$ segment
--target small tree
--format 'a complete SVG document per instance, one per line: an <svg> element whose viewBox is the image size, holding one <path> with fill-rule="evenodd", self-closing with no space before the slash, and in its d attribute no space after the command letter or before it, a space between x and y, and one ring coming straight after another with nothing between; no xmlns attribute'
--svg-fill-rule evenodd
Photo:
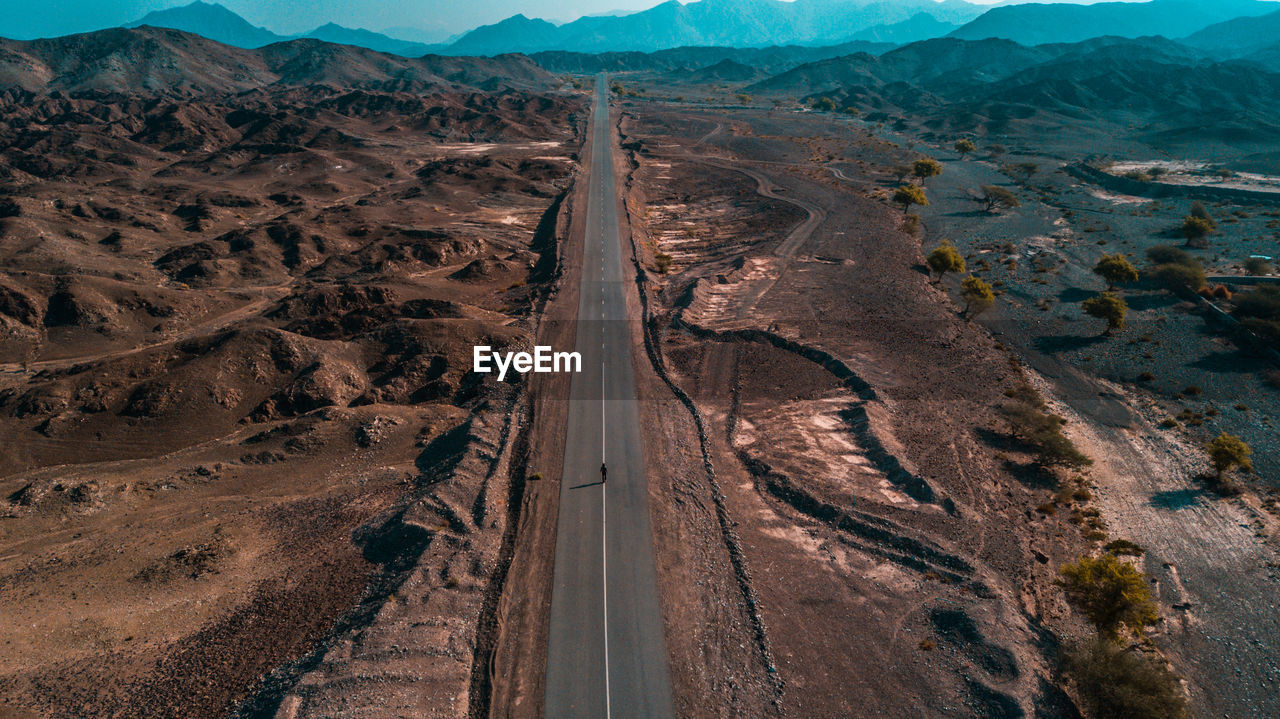
<svg viewBox="0 0 1280 719"><path fill-rule="evenodd" d="M923 188L915 185L903 185L895 189L893 197L893 201L897 204L903 205L903 211L905 215L912 205L918 205L925 206L929 204Z"/></svg>
<svg viewBox="0 0 1280 719"><path fill-rule="evenodd" d="M936 281L940 281L947 272L963 272L966 266L964 258L950 242L945 241L929 253L926 259L928 266L937 276Z"/></svg>
<svg viewBox="0 0 1280 719"><path fill-rule="evenodd" d="M1139 274L1137 270L1123 254L1114 254L1112 255L1104 255L1093 268L1093 272L1103 278L1108 284L1108 290L1114 290L1117 285L1130 283L1138 280Z"/></svg>
<svg viewBox="0 0 1280 719"><path fill-rule="evenodd" d="M963 280L961 286L961 297L965 304L963 315L967 318L975 317L990 308L995 303L995 295L991 286L979 277L970 275Z"/></svg>
<svg viewBox="0 0 1280 719"><path fill-rule="evenodd" d="M1225 478L1226 473L1235 468L1239 468L1245 471L1251 471L1252 467L1250 457L1252 450L1240 437L1222 432L1208 446L1208 454L1220 482Z"/></svg>
<svg viewBox="0 0 1280 719"><path fill-rule="evenodd" d="M942 169L940 164L935 160L931 158L922 158L915 161L912 167L912 174L922 183L927 179L941 174Z"/></svg>
<svg viewBox="0 0 1280 719"><path fill-rule="evenodd" d="M956 141L954 145L955 151L959 153L963 159L968 154L976 151L976 146L972 140L965 138L963 138Z"/></svg>
<svg viewBox="0 0 1280 719"><path fill-rule="evenodd" d="M1082 305L1083 311L1088 315L1107 321L1107 327L1103 334L1109 336L1116 330L1123 327L1128 304L1120 297L1110 292L1104 292L1084 301Z"/></svg>
<svg viewBox="0 0 1280 719"><path fill-rule="evenodd" d="M982 194L976 199L983 204L986 212L993 213L999 208L1015 208L1020 206L1020 202L1014 193L1006 188L994 185L986 185L981 188Z"/></svg>
<svg viewBox="0 0 1280 719"><path fill-rule="evenodd" d="M1216 228L1215 224L1210 220L1192 215L1187 215L1179 228L1186 240L1186 245L1190 247L1203 248L1208 246L1207 238Z"/></svg>
<svg viewBox="0 0 1280 719"><path fill-rule="evenodd" d="M836 108L835 102L829 97L824 96L814 100L811 105L812 109L819 111L831 112L835 110Z"/></svg>
<svg viewBox="0 0 1280 719"><path fill-rule="evenodd" d="M1145 575L1129 564L1108 553L1096 558L1086 556L1061 567L1062 585L1069 601L1106 637L1115 638L1122 629L1127 629L1140 634L1145 627L1156 622L1159 616Z"/></svg>
<svg viewBox="0 0 1280 719"><path fill-rule="evenodd" d="M1211 225L1216 226L1212 217L1205 206L1201 201L1197 200L1192 203L1189 209L1188 216L1194 217L1208 221Z"/></svg>

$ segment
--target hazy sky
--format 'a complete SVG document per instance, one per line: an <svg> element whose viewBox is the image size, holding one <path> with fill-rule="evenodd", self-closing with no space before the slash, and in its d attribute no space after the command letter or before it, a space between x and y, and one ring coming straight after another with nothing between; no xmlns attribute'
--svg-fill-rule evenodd
<svg viewBox="0 0 1280 719"><path fill-rule="evenodd" d="M409 27L448 32L456 32L504 18L517 13L559 21L570 20L585 14L603 13L615 10L639 10L658 4L659 0L279 0L219 0L222 4L253 23L283 34L304 32L327 22L381 31L393 27ZM190 0L0 0L0 36L23 39L81 32L115 26L136 20L148 11L186 4ZM971 0L980 3L989 3L997 0ZM1098 0L1071 0L1077 2L1092 2Z"/></svg>

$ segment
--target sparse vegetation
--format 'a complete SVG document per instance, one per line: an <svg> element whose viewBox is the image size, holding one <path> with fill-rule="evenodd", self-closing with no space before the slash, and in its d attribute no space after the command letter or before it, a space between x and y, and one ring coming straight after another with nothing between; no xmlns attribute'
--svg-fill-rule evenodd
<svg viewBox="0 0 1280 719"><path fill-rule="evenodd" d="M1006 208L1015 208L1020 206L1020 202L1014 193L1006 188L995 185L986 185L981 188L981 193L976 200L984 205L984 210L989 213L994 213L997 209Z"/></svg>
<svg viewBox="0 0 1280 719"><path fill-rule="evenodd" d="M824 96L814 99L810 106L812 110L827 112L833 112L836 108L836 103L829 97Z"/></svg>
<svg viewBox="0 0 1280 719"><path fill-rule="evenodd" d="M1039 171L1039 164L1032 162L1021 162L1003 166L1002 171L1006 174L1021 182L1026 183Z"/></svg>
<svg viewBox="0 0 1280 719"><path fill-rule="evenodd" d="M976 146L972 140L965 138L963 138L956 141L954 145L955 151L959 153L963 159L968 154L976 151Z"/></svg>
<svg viewBox="0 0 1280 719"><path fill-rule="evenodd" d="M964 258L950 242L945 241L929 253L926 259L928 266L936 275L936 281L940 281L946 273L951 272L959 273L964 271L966 266Z"/></svg>
<svg viewBox="0 0 1280 719"><path fill-rule="evenodd" d="M1111 292L1104 292L1084 301L1081 306L1083 311L1090 316L1105 320L1107 324L1103 334L1110 336L1115 330L1123 328L1127 311L1127 305L1123 298Z"/></svg>
<svg viewBox="0 0 1280 719"><path fill-rule="evenodd" d="M1063 666L1074 683L1080 699L1094 717L1110 719L1182 719L1187 714L1187 702L1178 679L1158 657L1148 657L1134 648L1125 648L1103 638L1098 639L1066 653Z"/></svg>
<svg viewBox="0 0 1280 719"><path fill-rule="evenodd" d="M1104 548L1109 553L1119 556L1141 556L1145 553L1145 549L1141 546L1131 541L1124 539L1118 539L1108 543Z"/></svg>
<svg viewBox="0 0 1280 719"><path fill-rule="evenodd" d="M1246 273L1253 276L1263 276L1270 275L1272 271L1271 263L1266 259L1259 257L1250 257L1243 262L1243 267Z"/></svg>
<svg viewBox="0 0 1280 719"><path fill-rule="evenodd" d="M655 269L661 274L668 274L673 262L673 258L671 255L663 253L655 253L654 258Z"/></svg>
<svg viewBox="0 0 1280 719"><path fill-rule="evenodd" d="M917 236L920 231L920 219L918 215L910 214L905 214L899 228L904 232L912 236Z"/></svg>
<svg viewBox="0 0 1280 719"><path fill-rule="evenodd" d="M1176 292L1187 291L1196 292L1206 285L1206 277L1202 265L1182 249L1164 245L1148 248L1146 255L1154 265L1146 271L1147 276Z"/></svg>
<svg viewBox="0 0 1280 719"><path fill-rule="evenodd" d="M1242 327L1254 333L1265 341L1274 345L1280 343L1280 287L1263 285L1233 297L1235 308L1232 314L1239 320Z"/></svg>
<svg viewBox="0 0 1280 719"><path fill-rule="evenodd" d="M1123 254L1114 254L1112 255L1104 255L1093 268L1093 272L1101 277L1107 282L1109 290L1114 290L1117 285L1135 282L1140 278L1137 270Z"/></svg>
<svg viewBox="0 0 1280 719"><path fill-rule="evenodd" d="M1207 237L1217 228L1211 220L1189 215L1184 218L1180 231L1185 238L1188 247L1203 248L1208 246Z"/></svg>
<svg viewBox="0 0 1280 719"><path fill-rule="evenodd" d="M903 205L903 211L905 215L912 205L919 205L923 206L928 205L928 200L922 187L909 184L900 186L895 189L893 197L894 203Z"/></svg>
<svg viewBox="0 0 1280 719"><path fill-rule="evenodd" d="M1071 604L1085 616L1103 636L1113 639L1126 629L1138 634L1160 618L1145 574L1113 555L1109 553L1098 557L1083 556L1075 562L1064 565L1060 568L1062 586Z"/></svg>
<svg viewBox="0 0 1280 719"><path fill-rule="evenodd" d="M1083 467L1093 463L1061 432L1066 420L1048 412L1048 408L1044 401L1030 385L1024 384L1005 393L1012 400L1001 405L999 413L1008 424L1013 435L1023 440L1034 449L1041 464L1047 466L1059 466L1075 468Z"/></svg>
<svg viewBox="0 0 1280 719"><path fill-rule="evenodd" d="M964 302L964 316L970 319L989 309L995 303L995 296L991 286L979 277L970 275L962 281L961 290L961 297Z"/></svg>
<svg viewBox="0 0 1280 719"><path fill-rule="evenodd" d="M1228 473L1237 468L1244 471L1252 471L1251 455L1253 450L1240 437L1223 432L1210 442L1207 448L1210 461L1215 471L1217 484L1223 487L1229 480Z"/></svg>
<svg viewBox="0 0 1280 719"><path fill-rule="evenodd" d="M915 161L912 166L912 175L921 183L930 178L941 174L942 168L940 164L934 159L925 157Z"/></svg>

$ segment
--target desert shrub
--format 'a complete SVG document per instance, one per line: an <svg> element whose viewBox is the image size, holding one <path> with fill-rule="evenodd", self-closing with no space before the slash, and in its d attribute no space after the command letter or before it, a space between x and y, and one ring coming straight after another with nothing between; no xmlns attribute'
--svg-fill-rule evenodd
<svg viewBox="0 0 1280 719"><path fill-rule="evenodd" d="M1240 294L1235 297L1235 315L1240 318L1253 318L1265 320L1280 320L1280 287L1264 285Z"/></svg>
<svg viewBox="0 0 1280 719"><path fill-rule="evenodd" d="M1145 627L1158 621L1159 615L1145 574L1111 554L1105 554L1100 557L1083 556L1074 563L1065 564L1060 569L1062 587L1072 605L1078 610L1105 636L1113 639L1124 628L1140 634Z"/></svg>
<svg viewBox="0 0 1280 719"><path fill-rule="evenodd" d="M1149 174L1136 170L1126 172L1123 176L1124 178L1140 182L1150 182L1152 178Z"/></svg>
<svg viewBox="0 0 1280 719"><path fill-rule="evenodd" d="M965 304L964 315L970 318L978 315L990 308L994 304L995 296L991 286L980 278L972 275L963 280L961 286L961 297Z"/></svg>
<svg viewBox="0 0 1280 719"><path fill-rule="evenodd" d="M1005 393L1013 399L1001 405L998 412L1008 425L1012 434L1027 443L1036 452L1038 461L1045 466L1083 467L1093 463L1061 432L1065 419L1049 413L1043 401L1029 385L1022 385Z"/></svg>
<svg viewBox="0 0 1280 719"><path fill-rule="evenodd" d="M1149 248L1146 252L1147 259L1154 265L1171 264L1191 265L1198 264L1196 260L1184 250L1179 248L1166 245L1160 245Z"/></svg>
<svg viewBox="0 0 1280 719"><path fill-rule="evenodd" d="M903 211L905 215L912 205L919 205L924 206L929 204L923 188L915 185L903 185L895 189L893 199L894 203L903 205Z"/></svg>
<svg viewBox="0 0 1280 719"><path fill-rule="evenodd" d="M1204 218L1188 215L1184 219L1180 229L1181 234L1185 237L1188 246L1202 248L1208 246L1207 236L1216 230L1215 224L1210 220Z"/></svg>
<svg viewBox="0 0 1280 719"><path fill-rule="evenodd" d="M1243 265L1245 270L1249 275L1258 276L1263 276L1271 274L1272 268L1270 262L1260 257L1251 257L1246 259Z"/></svg>
<svg viewBox="0 0 1280 719"><path fill-rule="evenodd" d="M981 193L976 200L983 204L985 211L989 213L994 212L999 208L1015 208L1020 206L1020 202L1014 193L1006 188L995 185L986 185L981 188Z"/></svg>
<svg viewBox="0 0 1280 719"><path fill-rule="evenodd" d="M927 179L941 174L942 170L941 165L935 160L927 157L916 160L912 166L912 174L922 182Z"/></svg>
<svg viewBox="0 0 1280 719"><path fill-rule="evenodd" d="M1117 539L1105 545L1104 549L1110 553L1119 556L1141 556L1145 553L1145 549L1139 545L1131 541L1124 539Z"/></svg>
<svg viewBox="0 0 1280 719"><path fill-rule="evenodd" d="M900 228L903 232L908 234L914 237L918 235L920 231L920 219L918 215L910 214L906 214L903 218Z"/></svg>
<svg viewBox="0 0 1280 719"><path fill-rule="evenodd" d="M1215 470L1218 479L1222 480L1230 470L1237 468L1246 471L1252 471L1250 456L1253 450L1240 437L1223 432L1210 442L1207 448L1210 461Z"/></svg>
<svg viewBox="0 0 1280 719"><path fill-rule="evenodd" d="M669 272L673 262L673 258L671 255L663 253L656 253L654 259L655 267L660 274L666 274Z"/></svg>
<svg viewBox="0 0 1280 719"><path fill-rule="evenodd" d="M1183 264L1168 263L1156 265L1147 272L1149 277L1173 291L1181 291L1186 290L1197 291L1206 284L1206 276L1199 264Z"/></svg>
<svg viewBox="0 0 1280 719"><path fill-rule="evenodd" d="M1129 283L1137 281L1139 277L1138 271L1123 254L1113 254L1103 256L1094 267L1093 272L1103 278L1108 284L1109 289L1114 289L1116 285Z"/></svg>
<svg viewBox="0 0 1280 719"><path fill-rule="evenodd" d="M953 148L963 157L968 154L976 151L976 146L972 140L965 138L956 141Z"/></svg>
<svg viewBox="0 0 1280 719"><path fill-rule="evenodd" d="M829 97L823 97L816 98L811 104L811 108L818 111L823 111L827 112L834 111L836 108L835 102Z"/></svg>
<svg viewBox="0 0 1280 719"><path fill-rule="evenodd" d="M1160 661L1100 638L1066 653L1064 657L1064 667L1075 685L1080 699L1094 717L1112 719L1181 719L1187 715L1187 702L1177 677Z"/></svg>
<svg viewBox="0 0 1280 719"><path fill-rule="evenodd" d="M948 272L963 272L965 268L965 261L957 249L949 242L945 241L927 255L926 260L929 267L936 274L939 281Z"/></svg>
<svg viewBox="0 0 1280 719"><path fill-rule="evenodd" d="M1191 204L1188 212L1188 216L1207 221L1211 226L1213 223L1213 219L1207 209L1201 201L1197 200Z"/></svg>
<svg viewBox="0 0 1280 719"><path fill-rule="evenodd" d="M1122 297L1109 292L1104 292L1084 301L1081 306L1083 311L1090 316L1105 320L1107 324L1104 334L1109 335L1115 330L1123 327L1127 310L1127 305Z"/></svg>

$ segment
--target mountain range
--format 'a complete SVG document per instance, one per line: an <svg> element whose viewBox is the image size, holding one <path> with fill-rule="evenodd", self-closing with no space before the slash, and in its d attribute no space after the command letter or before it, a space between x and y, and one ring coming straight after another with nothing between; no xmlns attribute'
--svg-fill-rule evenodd
<svg viewBox="0 0 1280 719"><path fill-rule="evenodd" d="M347 28L334 23L328 23L303 35L287 36L253 25L222 5L195 0L192 4L151 12L124 27L133 28L146 26L191 32L227 45L251 49L298 38L310 38L337 44L351 45L407 57L417 57L442 48L441 46L399 39L364 29Z"/></svg>
<svg viewBox="0 0 1280 719"><path fill-rule="evenodd" d="M558 79L526 57L513 54L497 58L456 57L433 55L411 58L308 38L293 39L257 48L238 48L183 31L151 27L119 28L39 40L21 41L0 39L0 88L15 87L34 93L149 93L180 95L239 93L257 89L322 85L345 88L424 93L460 89L484 90L546 88L558 84Z"/></svg>
<svg viewBox="0 0 1280 719"><path fill-rule="evenodd" d="M1027 45L1076 42L1107 35L1135 38L1147 36L1184 37L1216 23L1275 12L1277 4L1263 0L1151 0L1147 2L1108 2L1089 5L1031 3L996 7L950 33L950 37L971 40L992 38L1009 39Z"/></svg>
<svg viewBox="0 0 1280 719"><path fill-rule="evenodd" d="M256 48L302 36L409 57L429 54L492 56L511 52L534 53L553 51L596 53L651 52L694 45L747 48L791 45L828 46L857 42L902 45L943 36L971 40L994 38L1013 40L1024 45L1077 42L1099 36L1186 38L1188 44L1218 58L1245 58L1272 45L1271 39L1280 37L1280 13L1276 2L1267 0L1149 0L1145 2L1106 2L1087 5L1040 3L977 5L961 0L700 0L686 3L670 0L644 11L583 17L563 25L518 14L493 24L478 27L446 43L429 44L330 23L302 35L284 36L251 24L220 5L197 0L189 5L152 12L127 27L155 26L192 32L235 47Z"/></svg>

